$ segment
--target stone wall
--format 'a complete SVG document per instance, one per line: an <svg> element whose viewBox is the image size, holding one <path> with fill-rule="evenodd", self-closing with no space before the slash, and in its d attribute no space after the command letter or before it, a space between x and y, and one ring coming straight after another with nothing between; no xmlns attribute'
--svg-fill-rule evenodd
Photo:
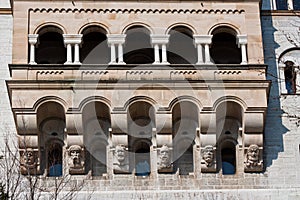
<svg viewBox="0 0 300 200"><path fill-rule="evenodd" d="M10 77L8 65L12 62L12 30L13 26L12 25L13 21L12 14L9 14L9 9L5 9L5 11L0 11L0 25L1 23L0 30L0 53L1 51L0 60L0 89L1 87L0 94L0 149L3 149L4 135L7 133L15 133L15 125L13 120L13 116L11 111L11 107L9 101L9 96L7 92L6 82ZM0 8L9 8L9 1L1 1Z"/></svg>

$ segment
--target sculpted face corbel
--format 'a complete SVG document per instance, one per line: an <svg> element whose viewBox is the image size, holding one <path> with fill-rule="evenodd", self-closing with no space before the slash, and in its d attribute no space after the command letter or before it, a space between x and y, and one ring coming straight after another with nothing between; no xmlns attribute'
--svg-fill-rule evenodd
<svg viewBox="0 0 300 200"><path fill-rule="evenodd" d="M83 148L81 146L77 145L71 145L68 150L69 160L68 165L69 163L69 173L72 174L80 174L84 172L84 163Z"/></svg>
<svg viewBox="0 0 300 200"><path fill-rule="evenodd" d="M263 166L263 163L261 158L261 154L259 146L255 144L251 144L246 151L244 165L246 173L248 170L249 172L254 171L261 171Z"/></svg>

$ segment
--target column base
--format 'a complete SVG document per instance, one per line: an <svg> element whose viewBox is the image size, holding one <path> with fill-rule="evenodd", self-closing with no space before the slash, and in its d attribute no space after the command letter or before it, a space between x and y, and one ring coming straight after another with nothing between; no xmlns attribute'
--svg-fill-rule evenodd
<svg viewBox="0 0 300 200"><path fill-rule="evenodd" d="M244 61L244 62L239 63L242 65L247 65L248 63Z"/></svg>
<svg viewBox="0 0 300 200"><path fill-rule="evenodd" d="M29 65L36 65L38 63L34 62L29 62Z"/></svg>
<svg viewBox="0 0 300 200"><path fill-rule="evenodd" d="M68 61L63 64L65 65L69 65L74 64L70 61Z"/></svg>

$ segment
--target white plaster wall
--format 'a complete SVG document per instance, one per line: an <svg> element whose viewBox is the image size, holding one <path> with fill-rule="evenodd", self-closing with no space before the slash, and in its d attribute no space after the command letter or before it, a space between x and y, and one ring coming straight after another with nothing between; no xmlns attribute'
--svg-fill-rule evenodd
<svg viewBox="0 0 300 200"><path fill-rule="evenodd" d="M5 14L0 14L0 71L0 155L3 148L5 146L3 145L5 136L4 135L9 133L12 136L15 132L15 126L8 96L6 84L6 80L10 79L8 64L11 63L12 59L12 16ZM5 4L5 1L1 1L1 6L9 6L9 4Z"/></svg>

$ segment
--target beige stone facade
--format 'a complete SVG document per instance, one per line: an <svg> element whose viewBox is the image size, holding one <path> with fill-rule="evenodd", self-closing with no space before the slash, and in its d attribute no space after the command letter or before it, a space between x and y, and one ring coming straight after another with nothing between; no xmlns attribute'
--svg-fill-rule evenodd
<svg viewBox="0 0 300 200"><path fill-rule="evenodd" d="M23 174L27 173L48 176L59 176L70 173L80 179L91 177L91 185L100 185L97 190L119 190L122 186L129 190L163 190L175 188L192 190L217 188L221 189L234 188L253 188L254 182L263 173L264 129L270 83L266 78L266 68L263 55L259 1L226 2L222 1L174 1L170 2L110 1L23 1L15 0L14 5L13 63L9 66L12 80L8 81L9 94L19 137L19 149L21 155L30 152L35 159L24 161ZM251 179L252 183L245 183L245 177ZM93 51L92 45L94 41L98 42ZM264 183L259 181L258 186L264 187Z"/></svg>

